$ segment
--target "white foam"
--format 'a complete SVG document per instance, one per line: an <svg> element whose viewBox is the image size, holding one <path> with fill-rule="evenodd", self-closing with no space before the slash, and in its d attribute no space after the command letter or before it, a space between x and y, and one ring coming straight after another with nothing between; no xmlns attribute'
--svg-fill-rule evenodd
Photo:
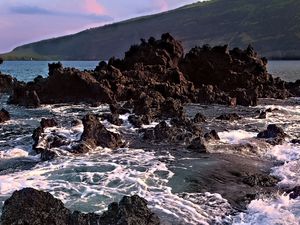
<svg viewBox="0 0 300 225"><path fill-rule="evenodd" d="M238 217L234 218L233 225L254 225L258 224L275 225L299 225L300 221L300 205L298 200L290 200L288 195L281 195L274 199L263 199L255 200L250 203L248 207L247 213L241 213Z"/></svg>
<svg viewBox="0 0 300 225"><path fill-rule="evenodd" d="M232 131L219 132L218 134L220 138L220 141L224 143L233 144L237 144L246 143L246 141L245 140L256 137L257 133L244 131L245 130L230 130Z"/></svg>
<svg viewBox="0 0 300 225"><path fill-rule="evenodd" d="M0 151L0 158L6 158L4 159L14 158L27 157L29 154L29 152L25 150L20 147L16 147L5 151Z"/></svg>

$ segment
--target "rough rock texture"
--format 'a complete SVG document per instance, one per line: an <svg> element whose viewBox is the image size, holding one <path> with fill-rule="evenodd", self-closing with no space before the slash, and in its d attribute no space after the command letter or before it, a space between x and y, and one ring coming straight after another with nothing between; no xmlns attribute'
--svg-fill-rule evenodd
<svg viewBox="0 0 300 225"><path fill-rule="evenodd" d="M1 71L0 74L0 93L5 93L12 94L14 89L19 85L20 85L20 81L19 83L16 79L9 75L1 74Z"/></svg>
<svg viewBox="0 0 300 225"><path fill-rule="evenodd" d="M82 119L84 129L83 133L81 137L80 143L74 150L79 153L87 152L91 149L95 148L98 146L110 148L114 149L120 147L124 145L119 134L108 131L102 124L99 120L96 115L88 114Z"/></svg>
<svg viewBox="0 0 300 225"><path fill-rule="evenodd" d="M287 192L291 194L289 195L291 199L295 199L299 197L300 195L300 186L297 186L292 189Z"/></svg>
<svg viewBox="0 0 300 225"><path fill-rule="evenodd" d="M204 137L206 141L215 141L220 140L220 138L218 134L215 130L214 130L210 131L211 132L205 134Z"/></svg>
<svg viewBox="0 0 300 225"><path fill-rule="evenodd" d="M1 217L1 224L4 225L85 225L89 224L94 225L110 225L114 224L125 225L159 225L160 223L159 218L147 208L147 201L144 199L136 195L129 197L125 196L119 203L113 203L108 206L108 210L101 215L102 216L93 213L85 214L76 211L72 213L69 209L65 208L61 201L53 197L50 193L36 190L31 188L26 188L19 191L15 191L10 198L5 201L3 208L3 213Z"/></svg>
<svg viewBox="0 0 300 225"><path fill-rule="evenodd" d="M150 37L149 41L142 40L140 45L133 45L125 55L124 59L111 58L108 63L102 62L92 71L82 71L72 68L63 68L61 63L49 64L49 74L47 78L38 77L32 82L17 86L9 102L25 106L36 107L43 103L83 102L95 104L105 103L112 104L123 101L130 101L135 102L134 112L140 115L146 111L154 116L165 116L165 114L154 115L161 105L162 110L169 107L176 110L177 102L186 103L215 103L231 105L256 105L258 97L285 98L295 95L299 95L298 91L300 83L287 83L266 73L267 60L258 56L251 46L244 50L237 49L229 50L227 46L217 46L212 48L208 46L194 48L184 56L182 44L169 34L162 34L160 41ZM111 110L118 114L118 109L113 106Z"/></svg>
<svg viewBox="0 0 300 225"><path fill-rule="evenodd" d="M6 122L6 121L10 120L10 116L9 112L2 108L0 111L0 123Z"/></svg>
<svg viewBox="0 0 300 225"><path fill-rule="evenodd" d="M287 136L282 128L274 124L270 124L269 126L268 124L267 130L260 132L257 136L257 138L269 139L267 141L271 144L275 145L280 144L281 144L286 136Z"/></svg>
<svg viewBox="0 0 300 225"><path fill-rule="evenodd" d="M260 58L251 46L244 50L237 49L229 50L227 45L212 47L205 45L202 47L195 47L188 53L186 55L180 64L180 70L187 76L188 80L192 81L196 87L200 87L202 84L217 86L218 88L236 99L237 104L242 105L255 105L257 102L257 97L284 98L288 97L292 95L286 88L286 83L278 78L274 79L266 70L267 60L264 58Z"/></svg>

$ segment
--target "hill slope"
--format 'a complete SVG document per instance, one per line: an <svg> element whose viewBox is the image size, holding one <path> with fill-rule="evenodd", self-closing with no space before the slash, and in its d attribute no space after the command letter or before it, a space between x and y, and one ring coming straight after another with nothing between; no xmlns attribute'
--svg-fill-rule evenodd
<svg viewBox="0 0 300 225"><path fill-rule="evenodd" d="M141 37L147 38L151 36L158 37L163 33L169 32L178 39L182 40L185 48L187 49L197 45L202 45L208 43L212 45L229 43L231 47L244 47L250 43L263 55L270 58L300 58L300 0L212 0L208 2L197 3L183 7L167 12L154 15L137 18L114 24L88 30L72 35L42 41L18 47L8 54L2 55L7 59L48 59L71 60L92 60L107 59L112 56L120 56L128 49L131 44L138 43Z"/></svg>

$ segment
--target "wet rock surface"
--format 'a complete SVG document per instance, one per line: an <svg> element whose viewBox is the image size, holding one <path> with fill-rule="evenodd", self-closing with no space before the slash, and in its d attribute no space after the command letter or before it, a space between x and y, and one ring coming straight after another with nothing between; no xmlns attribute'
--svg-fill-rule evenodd
<svg viewBox="0 0 300 225"><path fill-rule="evenodd" d="M274 124L270 124L269 126L268 124L267 130L265 130L261 132L257 135L257 138L260 138L267 139L267 142L273 145L275 145L282 144L284 140L285 137L287 136L282 128Z"/></svg>
<svg viewBox="0 0 300 225"><path fill-rule="evenodd" d="M9 112L2 108L0 111L0 123L6 122L6 121L10 120L10 116Z"/></svg>
<svg viewBox="0 0 300 225"><path fill-rule="evenodd" d="M108 131L95 115L89 114L82 119L83 127L84 125L84 130L80 140L80 143L75 149L76 152L84 153L89 151L89 149L93 149L97 147L98 146L105 148L105 147L114 149L120 147L124 145L119 134Z"/></svg>
<svg viewBox="0 0 300 225"><path fill-rule="evenodd" d="M250 45L246 50L236 49L229 50L227 46L218 46L214 47L206 46L193 48L185 55L180 41L174 39L169 33L162 35L160 41L151 38L147 41L143 39L139 45L132 46L122 59L111 58L108 63L102 62L92 71L82 71L72 68L63 68L61 63L49 64L49 74L47 78L38 77L32 82L15 87L9 103L32 107L37 107L41 104L66 103L73 103L84 102L93 104L99 103L117 104L115 102L135 100L144 108L136 109L138 113L157 103L163 103L167 98L171 98L182 103L216 103L234 106L239 105L256 105L259 98L263 97L284 99L289 97L298 95L299 82L287 83L278 78L274 78L267 71L267 60L259 56ZM169 106L176 110L175 102L168 101L161 105L162 109ZM114 109L115 113L119 114L118 109Z"/></svg>
<svg viewBox="0 0 300 225"><path fill-rule="evenodd" d="M50 193L36 190L31 188L26 188L19 191L15 191L10 198L5 201L1 218L1 225L42 225L40 224L49 225L83 225L90 224L109 225L113 224L136 225L138 224L143 225L159 225L160 221L158 217L148 209L146 200L136 195L130 197L126 196L118 203L114 202L108 206L108 210L101 215L92 213L86 214L77 211L73 212L66 208L61 201L53 197Z"/></svg>

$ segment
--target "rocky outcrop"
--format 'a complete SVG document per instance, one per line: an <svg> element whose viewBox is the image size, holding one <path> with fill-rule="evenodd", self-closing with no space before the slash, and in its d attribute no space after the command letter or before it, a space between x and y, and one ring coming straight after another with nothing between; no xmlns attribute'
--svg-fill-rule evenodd
<svg viewBox="0 0 300 225"><path fill-rule="evenodd" d="M0 123L6 122L6 121L10 120L10 116L9 112L2 108L0 111Z"/></svg>
<svg viewBox="0 0 300 225"><path fill-rule="evenodd" d="M141 44L132 46L122 59L111 58L108 63L102 62L92 71L82 71L72 68L63 68L61 63L49 64L49 74L47 78L38 77L34 80L15 89L10 101L14 104L35 107L41 104L85 102L95 105L102 103L114 104L123 101L133 101L135 113L140 114L153 108L152 116L165 116L163 113L165 109L175 109L181 103L203 103L207 104L216 103L234 106L239 105L256 105L259 97L279 98L283 99L297 94L298 83L287 83L277 78L273 78L267 71L267 60L256 53L251 46L244 50L237 49L229 50L227 46L220 46L212 47L206 46L194 48L184 56L182 44L169 34L162 34L160 41L150 37L149 41L141 40ZM162 114L154 115L158 109L157 104L161 106Z"/></svg>
<svg viewBox="0 0 300 225"><path fill-rule="evenodd" d="M257 136L257 138L269 139L266 141L273 145L280 144L285 140L283 139L287 136L282 128L274 124L270 124L269 126L268 124L267 130L260 132Z"/></svg>
<svg viewBox="0 0 300 225"><path fill-rule="evenodd" d="M119 203L114 202L108 206L108 210L101 215L93 213L85 214L77 211L73 212L66 208L61 201L53 197L50 193L36 190L31 188L26 188L19 191L15 191L10 198L5 201L3 208L1 219L1 224L4 225L70 225L84 225L88 224L109 225L113 224L128 225L159 225L160 223L159 218L148 209L146 200L136 195L130 197L128 196L123 197Z"/></svg>
<svg viewBox="0 0 300 225"><path fill-rule="evenodd" d="M210 141L216 141L220 140L220 138L218 134L215 130L214 130L210 131L211 132L205 134L204 136L205 140L209 142Z"/></svg>
<svg viewBox="0 0 300 225"><path fill-rule="evenodd" d="M14 89L20 85L21 83L17 81L18 80L12 77L13 76L2 74L0 71L0 93L5 93L12 94Z"/></svg>
<svg viewBox="0 0 300 225"><path fill-rule="evenodd" d="M114 149L119 147L124 146L124 144L121 139L121 137L119 134L108 131L104 126L99 120L96 115L88 114L82 119L83 127L84 125L84 130L80 140L80 144L75 147L74 150L77 153L85 153L97 147L98 146L105 148L105 147Z"/></svg>
<svg viewBox="0 0 300 225"><path fill-rule="evenodd" d="M61 137L55 134L47 136L44 135L44 132L45 128L57 126L58 124L56 120L52 118L51 119L43 118L40 122L40 126L38 127L33 131L32 138L34 142L32 147L37 152L35 153L41 154L41 159L44 161L51 160L57 157L57 153L49 149L53 148L58 147L69 144L69 142L63 137Z"/></svg>
<svg viewBox="0 0 300 225"><path fill-rule="evenodd" d="M192 48L180 63L180 70L186 75L187 79L193 82L196 87L201 87L203 84L215 86L233 98L236 98L236 103L239 105L257 105L257 97L274 98L281 98L283 99L292 96L292 93L286 89L286 83L278 78L274 79L271 75L267 73L266 64L267 66L267 60L258 56L258 55L251 46L244 50L236 48L232 50L229 50L227 45L223 46L210 47L209 45L203 45L205 46Z"/></svg>

